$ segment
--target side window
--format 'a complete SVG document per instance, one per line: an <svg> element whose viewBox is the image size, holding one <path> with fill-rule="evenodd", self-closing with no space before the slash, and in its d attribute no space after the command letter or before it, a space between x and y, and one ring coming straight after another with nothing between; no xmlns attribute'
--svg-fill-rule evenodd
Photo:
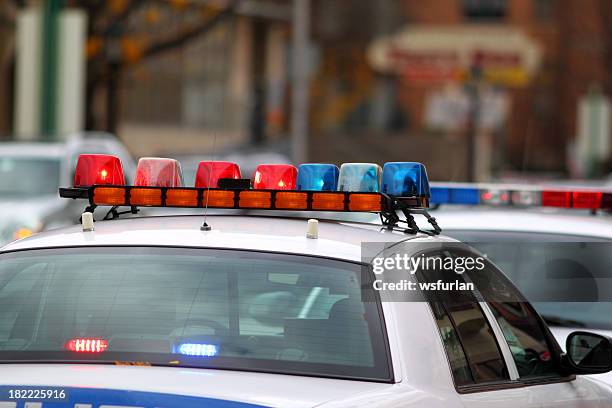
<svg viewBox="0 0 612 408"><path fill-rule="evenodd" d="M437 302L432 304L438 325L449 360L455 381L457 386L509 380L508 372L492 330L478 303L466 301L467 302L451 302L441 303Z"/></svg>
<svg viewBox="0 0 612 408"><path fill-rule="evenodd" d="M466 356L454 325L444 307L441 303L431 303L432 307L448 358L456 385L459 386L473 384L474 382L467 360Z"/></svg>
<svg viewBox="0 0 612 408"><path fill-rule="evenodd" d="M545 335L536 315L528 303L514 302L506 302L502 303L490 302L489 305L508 343L520 377L526 379L540 377L559 376Z"/></svg>
<svg viewBox="0 0 612 408"><path fill-rule="evenodd" d="M495 334L488 320L480 306L478 297L475 293L460 291L442 291L434 292L431 291L424 293L432 306L453 374L455 382L457 386L497 382L510 380L509 374ZM417 278L422 282L454 281L466 283L471 281L467 273L458 274L453 270L441 268L430 269L417 271ZM431 257L439 257L443 259L459 256L465 257L465 253L450 251L435 251L427 255Z"/></svg>

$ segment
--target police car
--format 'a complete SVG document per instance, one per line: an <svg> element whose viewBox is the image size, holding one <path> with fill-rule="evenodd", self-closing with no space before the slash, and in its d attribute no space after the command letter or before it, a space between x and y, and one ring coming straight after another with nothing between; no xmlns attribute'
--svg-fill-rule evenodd
<svg viewBox="0 0 612 408"><path fill-rule="evenodd" d="M426 244L437 248L439 258L452 259L457 242L430 230L421 230L409 217L414 213L424 214L430 196L424 166L414 163L387 163L382 171L382 193L379 183L381 168L371 164L344 164L340 171L332 165L260 165L250 187L233 163L205 162L199 167L195 187L182 187L179 163L166 159L140 159L134 186L125 186L120 160L110 155L82 155L78 162L74 187L61 189L61 195L87 204L80 226L45 232L7 245L0 252L0 407L122 407L492 407L608 407L612 401L611 388L582 374L602 373L612 369L612 345L609 338L581 331L568 336L568 353L563 353L539 315L525 302L475 301L474 293L433 293L423 301L383 301L383 294L370 289L376 273L363 260L362 243L381 242L391 256L402 245L416 255ZM124 211L132 213L145 206L214 208L285 211L282 217L268 217L211 215L121 218ZM324 214L328 211L381 214L382 224L300 219L292 211ZM520 299L521 295L492 263L485 261L483 275L502 283L505 298ZM407 227L400 229L397 210L406 215ZM111 220L93 222L92 211L103 216ZM419 272L408 278L416 280L429 278ZM462 249L469 255L480 256L471 249Z"/></svg>
<svg viewBox="0 0 612 408"><path fill-rule="evenodd" d="M477 247L492 257L494 261L533 302L538 311L548 323L560 344L564 346L567 335L574 330L584 329L612 336L610 285L606 274L597 272L603 268L609 271L612 265L612 258L597 254L608 253L612 240L612 217L606 212L612 210L612 192L597 186L584 186L574 187L563 185L532 186L528 188L499 184L432 183L432 202L440 206L434 213L448 235ZM612 375L607 374L600 376L612 385ZM569 284L561 275L573 280Z"/></svg>

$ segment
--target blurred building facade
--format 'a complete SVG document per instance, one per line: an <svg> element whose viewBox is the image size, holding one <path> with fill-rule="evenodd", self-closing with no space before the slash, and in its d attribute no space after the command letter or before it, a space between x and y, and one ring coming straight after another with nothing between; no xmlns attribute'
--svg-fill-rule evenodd
<svg viewBox="0 0 612 408"><path fill-rule="evenodd" d="M225 19L208 32L191 40L183 46L129 68L121 80L121 120L119 132L126 136L133 151L150 154L153 141L155 153L192 153L225 150L234 146L275 140L287 134L288 124L288 111L287 98L289 90L287 52L290 31L286 19L240 14ZM179 30L184 21L179 19L174 22L177 27L163 27L168 30ZM135 15L133 19L140 20L142 16ZM285 7L278 10L291 11Z"/></svg>
<svg viewBox="0 0 612 408"><path fill-rule="evenodd" d="M572 149L581 130L609 126L609 120L589 126L590 111L584 99L590 95L609 111L608 99L612 91L612 2L605 0L377 0L326 1L311 0L311 42L308 54L310 79L309 160L326 162L412 160L425 162L434 180L466 180L471 165L480 180L522 170L573 174ZM246 144L277 145L290 137L292 32L290 0L241 0L234 2L187 0L150 1L112 0L95 9L88 0L64 0L63 5L88 11L86 125L87 129L113 129L135 155L200 153L225 150ZM14 39L16 6L6 8L6 2L0 9L0 75L3 85L0 94L0 132L10 138L14 106L11 102L14 85ZM237 6L217 21L227 5ZM611 154L601 156L604 171ZM195 25L197 36L187 33ZM471 157L469 140L475 141Z"/></svg>
<svg viewBox="0 0 612 408"><path fill-rule="evenodd" d="M407 159L428 161L436 179L466 179L468 132L476 132L477 153L475 161L488 160L483 179L508 171L527 170L562 172L567 170L569 147L577 134L577 108L579 99L595 88L605 95L611 94L609 69L612 55L610 36L612 2L595 0L430 0L425 3L408 0L389 0L376 2L358 1L343 6L340 2L319 2L314 21L316 39L321 48L322 60L315 75L312 92L314 137L318 140L313 149L314 159L331 160L334 154L344 154L352 160L365 160L368 153L377 152L389 159ZM517 49L479 55L487 63L508 72L480 81L480 119L490 123L470 129L469 118L469 97L465 95L470 73L440 71L454 63L454 53L465 45L465 31L484 39L497 35L500 50L504 49L504 39L519 34L527 40ZM411 49L397 56L398 70L382 73L368 57L374 43L388 37L398 49L399 33L411 30L415 33L405 39ZM521 47L535 47L539 54L537 68L521 79L525 55ZM362 151L352 151L345 146L363 146ZM428 52L418 53L420 43L428 47Z"/></svg>

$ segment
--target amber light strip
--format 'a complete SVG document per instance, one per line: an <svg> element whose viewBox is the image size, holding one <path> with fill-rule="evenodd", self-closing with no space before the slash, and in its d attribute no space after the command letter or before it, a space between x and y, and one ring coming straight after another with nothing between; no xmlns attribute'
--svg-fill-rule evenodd
<svg viewBox="0 0 612 408"><path fill-rule="evenodd" d="M270 209L272 203L271 199L272 193L268 191L248 191L240 191L239 198L239 204L238 204L240 208L253 208Z"/></svg>
<svg viewBox="0 0 612 408"><path fill-rule="evenodd" d="M275 208L279 209L283 209L306 210L308 207L308 192L277 192L275 195Z"/></svg>
<svg viewBox="0 0 612 408"><path fill-rule="evenodd" d="M162 190L157 188L130 188L130 205L135 206L162 206Z"/></svg>
<svg viewBox="0 0 612 408"><path fill-rule="evenodd" d="M198 207L198 191L194 189L168 189L166 192L166 206L181 207Z"/></svg>
<svg viewBox="0 0 612 408"><path fill-rule="evenodd" d="M95 187L93 195L93 204L98 205L107 205L114 206L125 205L126 199L126 189L122 187Z"/></svg>

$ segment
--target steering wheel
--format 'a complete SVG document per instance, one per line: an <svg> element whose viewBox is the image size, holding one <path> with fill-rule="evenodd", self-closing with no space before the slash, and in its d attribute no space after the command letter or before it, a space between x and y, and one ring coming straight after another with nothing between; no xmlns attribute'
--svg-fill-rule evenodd
<svg viewBox="0 0 612 408"><path fill-rule="evenodd" d="M541 360L540 355L536 350L529 348L524 349L525 353L525 360L522 365L528 369L527 375L534 375L539 374L542 368L541 363L540 365Z"/></svg>

